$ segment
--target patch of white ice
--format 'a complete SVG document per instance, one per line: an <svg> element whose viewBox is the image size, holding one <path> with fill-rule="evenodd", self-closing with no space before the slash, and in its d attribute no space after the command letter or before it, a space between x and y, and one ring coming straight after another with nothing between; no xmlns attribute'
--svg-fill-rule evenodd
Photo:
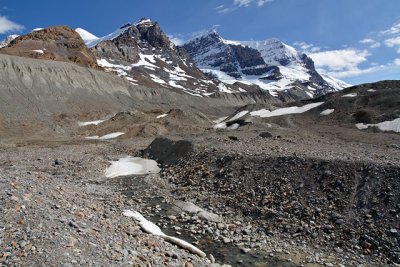
<svg viewBox="0 0 400 267"><path fill-rule="evenodd" d="M109 178L112 178L120 176L133 175L142 175L146 174L159 173L160 169L157 164L157 162L153 160L136 157L126 157L120 159L116 161L111 162L111 166L106 169L105 176Z"/></svg>
<svg viewBox="0 0 400 267"><path fill-rule="evenodd" d="M156 117L158 119L168 116L168 115L166 112L165 114L159 115Z"/></svg>
<svg viewBox="0 0 400 267"><path fill-rule="evenodd" d="M355 97L357 96L357 93L350 93L342 96L343 97L352 97L350 98Z"/></svg>
<svg viewBox="0 0 400 267"><path fill-rule="evenodd" d="M34 52L42 54L45 52L42 50L31 50Z"/></svg>
<svg viewBox="0 0 400 267"><path fill-rule="evenodd" d="M334 112L334 109L327 109L325 110L320 113L322 115L326 115L324 116L329 115Z"/></svg>
<svg viewBox="0 0 400 267"><path fill-rule="evenodd" d="M120 132L114 132L116 133L112 133L99 137L100 136L95 136L85 137L86 139L95 140L106 140L113 139L122 135L126 133Z"/></svg>
<svg viewBox="0 0 400 267"><path fill-rule="evenodd" d="M259 116L263 118L270 117L285 115L303 113L310 110L323 104L325 102L316 102L299 107L295 106L291 107L277 109L272 111L264 109L256 111L251 112L249 113L253 116Z"/></svg>
<svg viewBox="0 0 400 267"><path fill-rule="evenodd" d="M78 123L79 126L96 125L98 125L103 122L107 120L95 120L95 121L79 122Z"/></svg>
<svg viewBox="0 0 400 267"><path fill-rule="evenodd" d="M237 123L235 123L226 128L229 130L235 130L239 128L241 126Z"/></svg>
<svg viewBox="0 0 400 267"><path fill-rule="evenodd" d="M386 121L379 123L375 124L371 124L357 123L356 126L359 129L366 129L370 127L377 127L382 131L389 131L400 132L400 118L398 118L391 121Z"/></svg>

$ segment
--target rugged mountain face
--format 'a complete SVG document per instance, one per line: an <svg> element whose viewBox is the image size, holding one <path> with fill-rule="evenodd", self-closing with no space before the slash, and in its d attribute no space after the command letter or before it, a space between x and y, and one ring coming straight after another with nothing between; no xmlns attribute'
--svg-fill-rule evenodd
<svg viewBox="0 0 400 267"><path fill-rule="evenodd" d="M31 32L31 33L17 37L11 40L6 47L0 49L0 53L25 57L50 60L72 62L85 67L98 68L96 60L91 52L85 45L82 39L78 33L66 26L56 26Z"/></svg>
<svg viewBox="0 0 400 267"><path fill-rule="evenodd" d="M231 41L223 39L217 32L213 31L190 41L183 46L195 62L200 69L207 73L211 73L225 83L232 84L238 81L247 84L254 84L273 93L289 89L289 93L294 94L301 98L305 98L345 88L348 85L342 82L334 81L329 77L326 79L319 74L315 69L313 61L307 55L300 53L293 48L276 39L272 39L264 41Z"/></svg>
<svg viewBox="0 0 400 267"><path fill-rule="evenodd" d="M219 90L217 86L202 72L198 69L183 49L175 46L164 33L158 23L147 19L143 19L136 23L125 25L110 34L100 38L88 40L88 36L94 37L81 29L78 32L87 40L86 44L96 56L98 64L103 67L108 71L116 72L120 76L122 76L132 83L142 85L153 88L166 88L178 92L183 92L194 95L203 96L211 94Z"/></svg>

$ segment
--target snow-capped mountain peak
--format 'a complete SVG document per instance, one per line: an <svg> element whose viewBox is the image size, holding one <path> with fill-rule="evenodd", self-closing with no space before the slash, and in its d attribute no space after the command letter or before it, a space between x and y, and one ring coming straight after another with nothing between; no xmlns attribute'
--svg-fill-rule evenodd
<svg viewBox="0 0 400 267"><path fill-rule="evenodd" d="M135 25L144 24L153 24L153 21L152 23L151 19L146 18L142 18L137 22L136 21Z"/></svg>
<svg viewBox="0 0 400 267"><path fill-rule="evenodd" d="M8 36L7 37L7 38L2 41L0 41L0 48L1 48L5 47L9 45L11 41L18 37L19 37L19 35L13 34Z"/></svg>
<svg viewBox="0 0 400 267"><path fill-rule="evenodd" d="M117 29L111 33L99 38L91 40L87 40L87 41L84 40L86 45L90 48L94 47L95 46L99 43L108 40L112 40L116 38L122 34L129 29L132 25L131 24L127 24Z"/></svg>
<svg viewBox="0 0 400 267"><path fill-rule="evenodd" d="M84 29L80 28L76 28L75 30L81 37L85 43L86 43L99 39L98 37Z"/></svg>
<svg viewBox="0 0 400 267"><path fill-rule="evenodd" d="M292 47L275 38L268 39L263 41L237 41L224 39L215 31L210 31L189 41L183 46L188 52L195 62L198 67L207 73L211 73L219 78L223 82L232 84L238 82L246 84L254 84L261 88L269 91L275 95L280 91L285 91L290 90L298 96L302 98L306 98L326 92L339 90L345 88L345 83L339 82L329 78L324 79L315 69L314 64L311 58Z"/></svg>

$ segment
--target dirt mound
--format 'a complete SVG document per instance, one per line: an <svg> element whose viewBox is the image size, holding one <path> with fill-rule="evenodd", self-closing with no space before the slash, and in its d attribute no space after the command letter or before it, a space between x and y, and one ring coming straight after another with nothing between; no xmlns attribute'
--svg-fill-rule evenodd
<svg viewBox="0 0 400 267"><path fill-rule="evenodd" d="M59 61L72 62L82 66L93 68L100 69L94 56L91 51L87 48L79 34L72 29L66 26L54 26L41 30L35 31L26 35L19 36L11 42L7 47L0 49L0 53L25 57Z"/></svg>
<svg viewBox="0 0 400 267"><path fill-rule="evenodd" d="M166 138L158 137L151 143L149 147L144 150L144 154L149 157L155 160L164 165L172 165L177 163L181 159L188 155L193 149L193 146L191 142L187 140L182 140L176 141Z"/></svg>

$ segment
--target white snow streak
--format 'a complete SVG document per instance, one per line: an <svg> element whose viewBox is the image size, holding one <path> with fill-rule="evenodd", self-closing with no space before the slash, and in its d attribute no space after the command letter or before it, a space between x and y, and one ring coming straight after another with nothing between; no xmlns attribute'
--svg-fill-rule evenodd
<svg viewBox="0 0 400 267"><path fill-rule="evenodd" d="M270 117L285 115L303 113L310 110L323 104L325 102L317 102L298 107L296 106L278 109L272 111L264 109L258 111L254 111L250 113L253 116L259 116L263 118Z"/></svg>
<svg viewBox="0 0 400 267"><path fill-rule="evenodd" d="M319 114L326 116L327 115L329 115L334 112L334 109L327 109L323 111Z"/></svg>
<svg viewBox="0 0 400 267"><path fill-rule="evenodd" d="M120 132L114 132L116 133L112 133L99 137L100 136L95 136L85 137L86 139L95 140L106 140L113 139L122 135L126 133Z"/></svg>
<svg viewBox="0 0 400 267"><path fill-rule="evenodd" d="M93 120L95 121L80 122L78 122L78 125L81 126L93 125L97 125L107 120Z"/></svg>
<svg viewBox="0 0 400 267"><path fill-rule="evenodd" d="M341 96L344 97L348 97L352 98L353 97L357 97L357 93L351 93Z"/></svg>

